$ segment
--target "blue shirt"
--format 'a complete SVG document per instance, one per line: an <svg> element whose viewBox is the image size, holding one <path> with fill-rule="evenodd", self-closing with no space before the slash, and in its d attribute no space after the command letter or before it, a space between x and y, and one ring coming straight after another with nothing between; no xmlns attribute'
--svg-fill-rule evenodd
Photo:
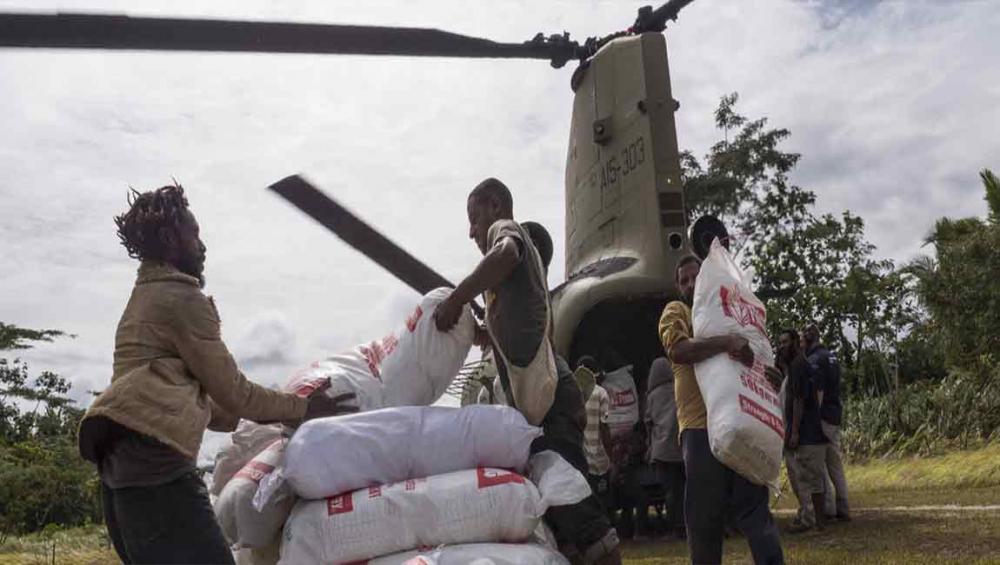
<svg viewBox="0 0 1000 565"><path fill-rule="evenodd" d="M813 380L816 389L823 392L823 400L820 410L820 415L823 421L836 426L842 425L842 414L843 410L840 392L840 383L841 377L839 364L835 355L822 345L817 345L807 351L806 354Z"/></svg>
<svg viewBox="0 0 1000 565"><path fill-rule="evenodd" d="M791 363L789 369L787 389L786 417L789 424L786 431L786 438L791 435L793 412L793 400L799 400L803 402L802 418L799 424L799 445L813 445L824 444L828 442L822 430L820 411L816 392L817 388L813 381L809 365L805 357L800 354Z"/></svg>

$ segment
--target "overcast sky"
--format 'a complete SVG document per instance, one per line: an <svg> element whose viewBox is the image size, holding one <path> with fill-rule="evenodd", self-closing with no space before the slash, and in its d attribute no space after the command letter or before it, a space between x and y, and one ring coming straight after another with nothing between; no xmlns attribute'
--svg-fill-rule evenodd
<svg viewBox="0 0 1000 565"><path fill-rule="evenodd" d="M151 189L176 179L184 185L208 247L207 280L222 316L224 336L250 378L268 384L280 382L298 366L388 332L413 304L414 293L264 188L285 175L301 172L453 281L460 279L479 257L466 235L465 194L482 177L497 176L513 188L518 218L542 221L555 236L563 233L563 180L572 95L568 84L573 65L554 71L546 62L281 55L76 52L9 50L0 52L0 246L0 320L28 327L61 329L77 335L25 353L36 369L53 369L73 379L76 397L109 383L115 326L134 280L136 266L115 238L112 216L124 210L127 188ZM914 256L936 217L985 214L977 172L985 166L1000 170L1000 50L996 48L1000 14L996 0L871 2L863 0L787 1L697 0L666 33L680 144L702 156L719 137L711 118L720 96L738 90L745 116L764 116L793 133L784 148L804 154L792 180L817 192L820 212L850 210L863 218L880 255L904 262ZM88 1L0 0L0 11L53 10L432 27L509 42L566 30L579 39L628 27L639 5L626 2L454 2ZM557 243L551 282L561 281L563 253Z"/></svg>

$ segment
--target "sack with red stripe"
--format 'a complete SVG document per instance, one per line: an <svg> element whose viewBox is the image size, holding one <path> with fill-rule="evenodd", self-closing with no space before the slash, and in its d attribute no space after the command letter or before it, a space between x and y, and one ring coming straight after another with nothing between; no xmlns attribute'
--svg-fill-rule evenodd
<svg viewBox="0 0 1000 565"><path fill-rule="evenodd" d="M421 407L397 407L336 417L314 419L302 424L287 445L283 465L262 483L257 496L265 504L276 487L287 482L298 496L308 499L319 499L373 485L393 483L415 476L428 476L481 466L522 470L527 463L532 441L543 433L540 428L529 425L521 413L512 407L474 405L460 408L439 406Z"/></svg>
<svg viewBox="0 0 1000 565"><path fill-rule="evenodd" d="M692 311L694 338L739 334L746 338L754 354L754 364L749 367L728 355L719 354L694 365L697 382L707 408L709 442L714 455L718 460L750 481L777 490L784 436L783 415L778 393L766 378L764 368L774 364L774 356L766 329L766 311L762 302L752 293L746 277L723 246L716 240L701 267L695 286Z"/></svg>
<svg viewBox="0 0 1000 565"><path fill-rule="evenodd" d="M236 429L230 436L231 444L219 450L215 457L210 494L218 496L234 475L242 469L248 462L281 437L281 424L264 425L246 420L241 420Z"/></svg>
<svg viewBox="0 0 1000 565"><path fill-rule="evenodd" d="M287 486L280 487L259 511L253 505L253 499L261 479L274 470L283 455L285 440L278 439L249 462L230 479L213 505L227 541L240 547L253 548L264 548L279 540L281 529L295 501L295 496Z"/></svg>
<svg viewBox="0 0 1000 565"><path fill-rule="evenodd" d="M381 339L362 344L348 351L317 362L293 376L285 386L287 391L306 396L328 378L332 384L326 393L333 397L346 393L355 393L360 411L397 406L427 406L439 399L462 367L472 346L475 324L469 307L465 306L456 326L448 332L438 332L433 321L433 313L438 304L451 293L451 289L441 288L426 294L398 327L391 333Z"/></svg>
<svg viewBox="0 0 1000 565"><path fill-rule="evenodd" d="M501 469L480 467L380 486L372 486L322 500L299 500L285 525L281 548L281 564L315 563L350 563L421 547L436 547L440 545L482 542L523 543L532 535L545 509L537 488L521 475Z"/></svg>

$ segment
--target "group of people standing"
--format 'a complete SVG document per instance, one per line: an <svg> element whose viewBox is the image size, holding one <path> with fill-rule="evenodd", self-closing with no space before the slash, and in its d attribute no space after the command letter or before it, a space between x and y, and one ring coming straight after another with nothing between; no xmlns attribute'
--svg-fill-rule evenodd
<svg viewBox="0 0 1000 565"><path fill-rule="evenodd" d="M233 563L233 557L215 518L205 486L194 465L205 430L232 431L241 418L262 423L282 422L293 428L304 420L356 412L353 395L328 396L321 387L306 398L257 385L242 374L221 338L220 319L213 300L203 293L206 247L200 237L200 229L181 186L170 186L131 195L127 212L115 218L119 238L131 257L140 260L137 278L116 333L111 383L93 402L80 422L79 441L81 456L97 465L101 482L105 521L116 551L123 563ZM533 231L514 221L512 196L503 182L490 178L477 185L467 198L468 234L485 256L432 314L439 331L451 331L467 303L482 295L486 297L485 325L476 330L475 343L491 348L497 361L502 399L544 432L531 446L531 451L553 450L583 473L588 467L583 447L586 416L582 396L567 363L554 352L549 338L552 318L546 272L552 255ZM593 494L573 505L549 507L545 515L562 552L575 562L609 565L621 564L617 534L598 500Z"/></svg>
<svg viewBox="0 0 1000 565"><path fill-rule="evenodd" d="M666 305L658 329L666 357L654 361L648 381L647 412L640 423L650 434L631 434L623 449L613 445L607 419L609 396L599 385L583 393L566 361L554 352L550 338L553 318L546 275L553 248L538 231L514 221L512 194L500 180L488 178L474 188L467 198L469 233L484 257L432 314L439 331L453 329L465 305L482 295L486 301L485 324L476 330L475 344L492 349L498 372L496 396L543 430L531 451L553 450L591 479L593 494L573 505L550 507L544 515L562 551L573 563L621 564L618 533L602 499L606 492L642 482L631 463L647 460L670 492L667 522L674 535L687 537L693 563L720 563L726 526L734 526L747 536L755 563L783 563L778 531L769 511L767 487L753 484L716 460L709 446L706 409L692 365L720 353L748 362L754 357L745 338L735 335L702 338L692 335L691 299L701 262L693 255L680 260L675 275L681 299ZM81 455L97 465L101 479L105 519L115 549L124 563L233 563L195 464L204 430L232 431L240 418L263 423L281 422L293 427L305 420L355 412L352 395L329 398L322 389L305 398L262 387L243 376L222 340L219 315L212 300L203 293L205 250L195 218L180 186L169 186L130 197L129 210L116 219L119 238L131 257L141 262L133 290L117 329L111 383L94 401L82 420L79 437ZM840 403L835 358L820 347L812 327L804 333L805 353L798 349L795 332L783 333L780 358L789 404L788 469L804 506L799 519L803 527L822 524L827 509L844 519L850 517L839 451ZM826 464L837 495L829 505L820 494L828 491L817 462ZM641 520L647 511L640 499L631 501ZM591 360L590 368L600 381L603 371Z"/></svg>
<svg viewBox="0 0 1000 565"><path fill-rule="evenodd" d="M641 429L647 443L643 465L666 502L666 537L687 538L693 563L720 563L725 534L734 528L747 538L755 563L783 563L779 533L769 510L767 487L752 483L717 460L709 447L707 410L693 371L693 364L717 354L728 354L748 362L753 359L747 341L738 335L694 338L692 328L691 300L701 261L694 256L682 258L676 269L676 282L681 298L665 306L658 328L666 356L655 359L648 373L644 420ZM823 528L827 520L851 520L840 440L842 413L839 366L834 355L821 344L818 328L811 324L801 331L785 330L779 336L775 365L768 373L782 400L785 424L784 454L789 480L800 505L798 513L788 532L793 534ZM632 531L629 503L616 499L616 483L629 473L614 465L629 466L630 460L609 458L607 454L620 453L619 437L626 445L632 442L630 434L612 435L605 422L610 409L609 394L599 385L603 373L596 369L598 384L588 394L587 452L591 482L595 492L607 493L602 499L609 509L621 509L620 530ZM639 510L641 531L647 509L644 500ZM580 361L583 369L591 369L590 357Z"/></svg>
<svg viewBox="0 0 1000 565"><path fill-rule="evenodd" d="M800 334L793 329L784 330L779 337L778 362L783 378L779 395L783 400L786 433L784 454L789 481L799 502L799 510L790 532L798 533L814 529L823 530L828 519L851 521L848 492L840 440L843 411L840 392L840 372L836 357L820 343L818 326L808 325Z"/></svg>
<svg viewBox="0 0 1000 565"><path fill-rule="evenodd" d="M672 367L664 357L654 361L648 373L644 412L639 413L639 395L616 393L613 401L605 383L609 370L616 375L632 380L632 366L616 367L613 362L607 371L590 356L584 356L578 363L576 374L579 382L595 382L591 387L580 385L586 399L587 417L585 448L588 461L588 480L615 523L620 536L625 539L643 539L662 533L669 537L684 538L686 534L682 507L685 479L681 450L677 442L678 428ZM625 418L612 423L612 410L628 412L628 405L634 409L634 419ZM661 521L655 525L646 510L651 506L655 507Z"/></svg>

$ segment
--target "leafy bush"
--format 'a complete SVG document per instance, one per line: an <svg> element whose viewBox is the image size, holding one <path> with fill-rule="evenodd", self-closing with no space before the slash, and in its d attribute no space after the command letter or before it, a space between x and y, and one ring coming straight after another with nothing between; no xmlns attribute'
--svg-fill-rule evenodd
<svg viewBox="0 0 1000 565"><path fill-rule="evenodd" d="M856 397L847 400L845 404L844 446L850 457L855 459L871 457L939 453L948 449L974 447L1000 438L1000 365L985 357L977 368L953 370L948 376L939 381L921 380L907 385L894 392L880 396L864 398Z"/></svg>
<svg viewBox="0 0 1000 565"><path fill-rule="evenodd" d="M76 444L76 430L83 413L67 395L71 387L69 380L50 372L43 372L33 377L28 365L19 359L0 358L0 545L10 533L18 534L46 529L51 532L54 526L77 526L101 520L97 474L93 467L79 456ZM30 348L31 341L48 341L62 333L50 330L37 331L0 323L0 351Z"/></svg>
<svg viewBox="0 0 1000 565"><path fill-rule="evenodd" d="M7 446L0 446L0 532L20 534L39 530L50 524L74 526L101 521L98 480L92 466L79 457L73 438L57 438L49 440L30 440Z"/></svg>

